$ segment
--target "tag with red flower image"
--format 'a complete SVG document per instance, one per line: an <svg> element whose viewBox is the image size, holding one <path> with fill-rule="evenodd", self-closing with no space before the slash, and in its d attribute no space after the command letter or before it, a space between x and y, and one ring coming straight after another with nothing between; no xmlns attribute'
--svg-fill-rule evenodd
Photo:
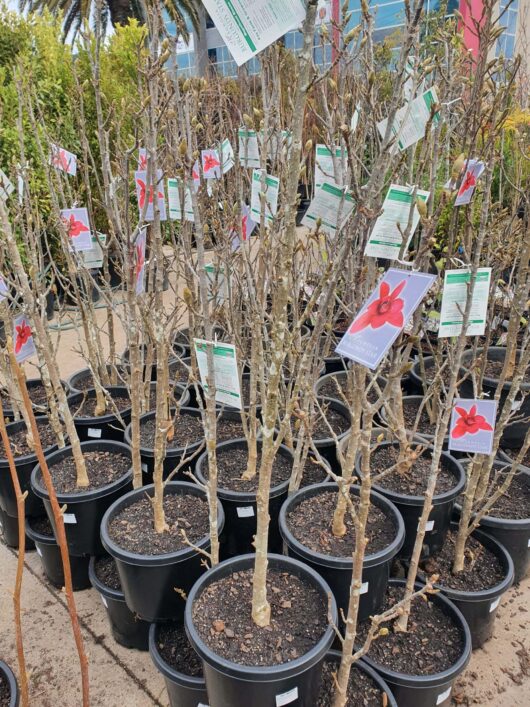
<svg viewBox="0 0 530 707"><path fill-rule="evenodd" d="M59 170L63 171L72 176L75 176L77 171L77 156L74 154L57 145L52 143L50 146L50 164Z"/></svg>
<svg viewBox="0 0 530 707"><path fill-rule="evenodd" d="M138 165L137 167L138 171L146 171L147 169L147 149L145 148L139 148L138 155Z"/></svg>
<svg viewBox="0 0 530 707"><path fill-rule="evenodd" d="M471 453L491 454L494 436L497 407L497 401L493 400L463 399L456 399L453 407L449 435L449 450Z"/></svg>
<svg viewBox="0 0 530 707"><path fill-rule="evenodd" d="M0 302L4 300L7 296L9 292L9 289L7 283L6 283L4 278L0 272Z"/></svg>
<svg viewBox="0 0 530 707"><path fill-rule="evenodd" d="M79 252L84 251L92 250L92 238L87 208L61 209L61 221L65 228L72 250Z"/></svg>
<svg viewBox="0 0 530 707"><path fill-rule="evenodd" d="M201 154L202 158L203 175L205 179L219 179L221 176L221 163L218 150L209 149L207 150L203 150Z"/></svg>
<svg viewBox="0 0 530 707"><path fill-rule="evenodd" d="M145 288L145 270L146 264L145 260L146 248L146 241L147 229L143 227L135 243L135 289L137 295L143 293Z"/></svg>
<svg viewBox="0 0 530 707"><path fill-rule="evenodd" d="M147 184L147 171L141 170L135 172L135 182L138 202L138 206L140 215L144 214L144 206L145 210L144 221L154 221L154 203L155 193L158 200L158 205L160 217L160 221L164 221L167 219L162 170L157 170L157 186Z"/></svg>
<svg viewBox="0 0 530 707"><path fill-rule="evenodd" d="M391 268L384 275L376 288L348 329L336 348L336 352L373 370L378 366L416 309L436 278L436 276L424 273L412 272Z"/></svg>
<svg viewBox="0 0 530 707"><path fill-rule="evenodd" d="M455 206L459 206L469 204L474 193L477 183L485 168L484 162L473 159L469 159L466 163L463 172L462 180L455 202Z"/></svg>
<svg viewBox="0 0 530 707"><path fill-rule="evenodd" d="M36 353L36 350L33 338L32 331L29 319L26 315L21 315L13 320L13 344L15 356L18 363L21 363Z"/></svg>

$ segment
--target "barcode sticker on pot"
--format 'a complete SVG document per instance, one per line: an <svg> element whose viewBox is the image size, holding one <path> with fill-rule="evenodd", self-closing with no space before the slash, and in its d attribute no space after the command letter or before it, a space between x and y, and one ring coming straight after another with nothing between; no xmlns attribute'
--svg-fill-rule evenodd
<svg viewBox="0 0 530 707"><path fill-rule="evenodd" d="M514 400L512 403L511 407L511 411L514 411L519 410L523 403L523 400L521 399L519 400Z"/></svg>
<svg viewBox="0 0 530 707"><path fill-rule="evenodd" d="M41 557L43 556L42 553L41 549L37 546L36 545L36 550L38 555Z"/></svg>
<svg viewBox="0 0 530 707"><path fill-rule="evenodd" d="M102 430L97 428L88 428L87 435L88 437L95 438L101 438L102 434Z"/></svg>
<svg viewBox="0 0 530 707"><path fill-rule="evenodd" d="M64 513L63 515L63 519L65 524L77 524L77 522L75 514L69 513Z"/></svg>
<svg viewBox="0 0 530 707"><path fill-rule="evenodd" d="M286 692L276 696L276 707L280 707L290 704L295 701L298 697L298 688L296 687Z"/></svg>
<svg viewBox="0 0 530 707"><path fill-rule="evenodd" d="M199 707L208 707L210 706L203 703L200 703L196 706Z"/></svg>
<svg viewBox="0 0 530 707"><path fill-rule="evenodd" d="M489 612L491 613L492 612L497 608L500 602L501 597L499 596L497 599L490 604Z"/></svg>
<svg viewBox="0 0 530 707"><path fill-rule="evenodd" d="M361 585L360 592L361 595L367 593L368 591L369 586L369 582L365 582Z"/></svg>
<svg viewBox="0 0 530 707"><path fill-rule="evenodd" d="M530 537L528 540L527 546L530 548Z"/></svg>
<svg viewBox="0 0 530 707"><path fill-rule="evenodd" d="M143 472L147 472L148 471L148 467L147 463L142 463L141 466L141 468Z"/></svg>
<svg viewBox="0 0 530 707"><path fill-rule="evenodd" d="M108 608L108 604L106 599L104 595L100 595L101 597L102 602L105 607Z"/></svg>
<svg viewBox="0 0 530 707"><path fill-rule="evenodd" d="M426 522L425 531L428 532L432 531L434 528L434 520L431 520ZM417 531L418 530L419 530L420 523L418 523Z"/></svg>
<svg viewBox="0 0 530 707"><path fill-rule="evenodd" d="M255 509L251 506L247 507L238 507L237 510L237 514L239 518L252 517L255 515L254 510Z"/></svg>
<svg viewBox="0 0 530 707"><path fill-rule="evenodd" d="M436 705L440 705L441 704L450 696L452 688L452 684L447 690L440 694L437 698Z"/></svg>

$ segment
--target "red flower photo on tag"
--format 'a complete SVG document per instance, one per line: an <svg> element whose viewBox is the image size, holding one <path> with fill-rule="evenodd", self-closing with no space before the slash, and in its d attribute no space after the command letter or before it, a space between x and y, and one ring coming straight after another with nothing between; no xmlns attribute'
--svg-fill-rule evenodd
<svg viewBox="0 0 530 707"><path fill-rule="evenodd" d="M65 171L68 171L69 166L69 162L63 149L61 149L53 154L53 165L59 167Z"/></svg>
<svg viewBox="0 0 530 707"><path fill-rule="evenodd" d="M31 338L32 334L30 326L29 326L24 319L19 326L18 324L15 328L16 335L15 342L15 353L18 354L22 348L28 341Z"/></svg>
<svg viewBox="0 0 530 707"><path fill-rule="evenodd" d="M69 218L62 218L62 221L66 228L69 238L75 238L81 234L89 231L89 228L81 221L76 219L74 214L71 214Z"/></svg>
<svg viewBox="0 0 530 707"><path fill-rule="evenodd" d="M203 168L204 172L208 172L216 168L216 167L220 167L220 163L218 159L214 156L210 154L204 154L203 157Z"/></svg>
<svg viewBox="0 0 530 707"><path fill-rule="evenodd" d="M456 439L464 436L468 434L475 434L481 430L492 432L493 428L487 421L483 415L477 414L477 406L473 405L468 412L463 408L458 406L454 407L456 412L459 416L451 433L451 436Z"/></svg>
<svg viewBox="0 0 530 707"><path fill-rule="evenodd" d="M472 171L467 171L466 175L463 181L459 191L460 195L466 192L467 190L476 186L476 179Z"/></svg>
<svg viewBox="0 0 530 707"><path fill-rule="evenodd" d="M145 182L138 177L136 181L139 188L139 204L140 208L143 208L145 203L147 188ZM153 203L154 195L154 187L152 184L149 188L149 193L148 202L149 204ZM157 199L163 199L164 195L158 190L157 195Z"/></svg>
<svg viewBox="0 0 530 707"><path fill-rule="evenodd" d="M145 258L144 251L141 244L136 246L136 281L141 276L142 272L145 262Z"/></svg>
<svg viewBox="0 0 530 707"><path fill-rule="evenodd" d="M349 330L349 334L355 334L368 327L375 329L379 328L386 324L399 328L404 326L403 310L404 304L404 300L399 297L405 286L406 282L404 279L390 293L390 285L386 282L382 282L380 286L379 297L369 305L365 312L358 317L353 323Z"/></svg>

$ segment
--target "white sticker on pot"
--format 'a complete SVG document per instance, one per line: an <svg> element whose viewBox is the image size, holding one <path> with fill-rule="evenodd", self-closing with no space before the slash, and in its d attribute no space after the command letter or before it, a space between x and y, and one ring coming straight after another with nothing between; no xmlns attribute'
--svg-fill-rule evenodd
<svg viewBox="0 0 530 707"><path fill-rule="evenodd" d="M501 598L500 595L497 599L490 604L489 613L492 613L498 606L500 602Z"/></svg>
<svg viewBox="0 0 530 707"><path fill-rule="evenodd" d="M515 411L519 410L523 403L523 399L519 399L521 400L514 400L512 403L511 407L511 411Z"/></svg>
<svg viewBox="0 0 530 707"><path fill-rule="evenodd" d="M428 532L432 531L434 528L434 520L431 520L426 522L425 531ZM420 523L418 521L418 525L417 530L419 530Z"/></svg>
<svg viewBox="0 0 530 707"><path fill-rule="evenodd" d="M530 537L528 540L527 546L530 548Z"/></svg>
<svg viewBox="0 0 530 707"><path fill-rule="evenodd" d="M107 607L108 609L108 604L105 596L101 594L101 598L102 602L106 609Z"/></svg>
<svg viewBox="0 0 530 707"><path fill-rule="evenodd" d="M208 707L210 706L203 703L198 703L197 707Z"/></svg>
<svg viewBox="0 0 530 707"><path fill-rule="evenodd" d="M254 510L255 509L251 506L247 507L237 507L237 514L239 518L254 517L255 513Z"/></svg>
<svg viewBox="0 0 530 707"><path fill-rule="evenodd" d="M447 690L440 694L437 698L436 705L440 705L441 704L450 696L452 688L452 684Z"/></svg>
<svg viewBox="0 0 530 707"><path fill-rule="evenodd" d="M298 699L298 688L296 687L286 692L276 696L276 707L282 707L283 705L287 705L293 702Z"/></svg>
<svg viewBox="0 0 530 707"><path fill-rule="evenodd" d="M360 589L360 593L361 595L367 593L368 591L369 586L369 582L363 582Z"/></svg>
<svg viewBox="0 0 530 707"><path fill-rule="evenodd" d="M141 466L142 471L144 472L148 472L148 467L147 463L142 463Z"/></svg>
<svg viewBox="0 0 530 707"><path fill-rule="evenodd" d="M42 559L42 553L41 549L37 546L36 547L36 551L40 558L41 557Z"/></svg>
<svg viewBox="0 0 530 707"><path fill-rule="evenodd" d="M63 519L65 524L77 524L77 522L75 514L69 513L64 513L63 515Z"/></svg>
<svg viewBox="0 0 530 707"><path fill-rule="evenodd" d="M101 429L93 428L88 428L87 435L88 437L95 438L101 438L102 434L102 430Z"/></svg>

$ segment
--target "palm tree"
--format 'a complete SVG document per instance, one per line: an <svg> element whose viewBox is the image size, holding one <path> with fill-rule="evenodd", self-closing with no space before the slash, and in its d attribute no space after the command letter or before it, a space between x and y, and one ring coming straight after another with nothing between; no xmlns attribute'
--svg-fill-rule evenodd
<svg viewBox="0 0 530 707"><path fill-rule="evenodd" d="M95 2L91 0L19 0L20 11L28 10L35 12L40 12L46 8L53 13L64 12L64 37L68 35L72 28L76 34L80 28L83 21L90 19ZM136 18L141 22L145 22L145 3L141 0L102 0L102 20L104 29L110 20L114 26L126 23L129 18ZM196 32L199 28L199 12L202 4L200 0L160 0L161 8L167 12L171 19L175 21L180 33L187 41L188 35L184 14L188 16Z"/></svg>

